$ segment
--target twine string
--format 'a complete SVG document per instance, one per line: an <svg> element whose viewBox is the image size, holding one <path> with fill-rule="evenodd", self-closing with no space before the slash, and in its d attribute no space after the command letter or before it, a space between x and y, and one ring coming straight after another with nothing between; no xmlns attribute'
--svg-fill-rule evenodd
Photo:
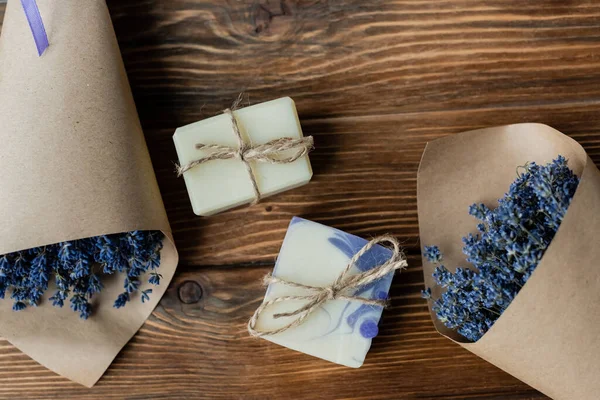
<svg viewBox="0 0 600 400"><path fill-rule="evenodd" d="M254 194L254 200L252 204L258 203L261 199L261 194L258 185L256 176L251 165L251 161L274 164L289 164L308 154L313 148L314 144L314 140L312 136L305 137L298 139L286 137L273 140L261 145L250 145L244 141L237 119L233 112L238 103L239 99L232 108L225 109L223 112L230 117L233 131L236 137L238 144L237 148L219 145L210 145L199 143L194 146L199 150L207 150L209 154L184 165L176 165L177 176L180 177L189 170L210 161L217 160L238 159L244 164L252 185Z"/></svg>
<svg viewBox="0 0 600 400"><path fill-rule="evenodd" d="M390 236L381 236L367 243L359 252L355 254L345 268L331 285L323 287L316 287L286 280L269 274L263 279L263 284L268 285L278 283L289 287L302 289L309 292L305 295L298 295L282 296L263 301L249 321L247 327L251 336L258 337L277 334L302 324L309 316L326 302L332 300L342 300L358 302L366 305L386 307L387 300L365 298L350 293L351 291L365 286L380 279L393 272L407 267L407 263L397 240ZM277 313L273 315L274 320L285 317L296 317L295 319L282 327L268 330L260 330L256 328L257 322L261 314L269 307L275 304L289 301L305 301L304 305L290 312ZM358 274L350 275L349 273L361 257L375 246L383 243L391 245L392 255L385 263Z"/></svg>

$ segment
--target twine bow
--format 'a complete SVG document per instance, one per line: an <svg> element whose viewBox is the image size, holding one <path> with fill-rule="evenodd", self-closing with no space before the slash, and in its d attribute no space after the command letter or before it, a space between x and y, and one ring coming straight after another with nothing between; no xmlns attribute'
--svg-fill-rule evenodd
<svg viewBox="0 0 600 400"><path fill-rule="evenodd" d="M200 143L195 145L196 149L201 150L209 150L209 154L182 166L177 165L177 175L180 177L189 170L204 163L215 160L238 159L244 163L252 184L255 199L253 204L259 203L261 196L256 177L250 164L251 161L261 162L273 164L286 164L291 163L306 155L313 149L314 141L312 136L297 139L286 137L277 139L261 145L254 146L246 143L243 138L237 121L232 110L228 108L223 112L230 116L234 133L238 142L238 148L218 145L208 145ZM286 155L285 152L294 150L293 153Z"/></svg>
<svg viewBox="0 0 600 400"><path fill-rule="evenodd" d="M395 271L406 267L407 263L396 239L390 236L383 236L375 239L366 244L359 252L355 254L342 272L331 285L324 287L316 287L288 281L269 274L264 277L264 285L279 283L290 287L303 289L312 293L302 296L283 296L263 301L249 321L247 328L251 336L258 337L277 334L302 324L306 319L310 315L326 302L332 300L342 300L353 301L368 305L386 307L387 300L370 299L350 294L353 289L358 289L378 280ZM291 322L279 328L268 330L257 330L256 325L259 317L265 309L276 303L295 300L307 301L304 305L291 312L273 314L274 319L285 317L298 317ZM359 274L353 275L348 274L361 257L373 247L381 243L391 244L392 255L389 260L382 264Z"/></svg>

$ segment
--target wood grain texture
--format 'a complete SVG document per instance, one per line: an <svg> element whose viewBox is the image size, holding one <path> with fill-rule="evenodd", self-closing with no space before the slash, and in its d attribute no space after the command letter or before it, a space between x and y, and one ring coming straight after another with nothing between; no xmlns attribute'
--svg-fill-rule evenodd
<svg viewBox="0 0 600 400"><path fill-rule="evenodd" d="M0 398L265 399L545 399L543 395L436 334L418 290L422 288L416 203L416 171L425 142L468 129L526 121L547 123L579 140L596 162L600 164L600 5L596 1L434 0L108 0L109 5L159 181L181 256L179 271L156 311L93 390L84 389L44 369L4 341L0 341ZM392 291L392 306L384 314L382 328L362 369L351 370L248 337L243 326L264 295L259 278L271 269L291 216L298 215L367 237L389 232L404 241L411 267L396 278ZM289 95L295 99L305 133L315 135L316 149L311 156L316 176L310 185L266 200L262 204L203 219L193 215L183 182L173 176L176 157L171 138L176 127L214 115L229 105L242 90L253 103Z"/></svg>

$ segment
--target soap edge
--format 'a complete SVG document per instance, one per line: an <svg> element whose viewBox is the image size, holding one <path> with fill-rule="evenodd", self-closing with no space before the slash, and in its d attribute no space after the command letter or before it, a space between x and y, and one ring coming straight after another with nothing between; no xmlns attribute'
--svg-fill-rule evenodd
<svg viewBox="0 0 600 400"><path fill-rule="evenodd" d="M296 110L295 102L290 96L285 96L251 105L246 107L242 107L233 111L235 115L240 112L246 112L250 111L254 108L259 106L263 106L271 103L289 99L293 106L294 110ZM207 123L212 120L219 117L223 117L226 115L223 113L219 113L207 118L202 119L176 128L174 136L178 134L176 133L181 130L185 131L192 126L199 124Z"/></svg>
<svg viewBox="0 0 600 400"><path fill-rule="evenodd" d="M185 174L184 173L181 177L184 181L188 198L192 207L193 212L195 215L202 216L196 209L195 205L190 188L189 187L188 180ZM181 165L180 150L180 144L177 137L177 133L178 127L172 137L177 156L178 165Z"/></svg>

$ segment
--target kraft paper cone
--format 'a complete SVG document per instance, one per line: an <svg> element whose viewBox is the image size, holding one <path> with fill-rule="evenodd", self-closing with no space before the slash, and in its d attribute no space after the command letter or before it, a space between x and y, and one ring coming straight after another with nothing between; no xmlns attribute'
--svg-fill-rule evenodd
<svg viewBox="0 0 600 400"><path fill-rule="evenodd" d="M113 308L113 302L123 290L122 277L104 281L105 289L93 299L94 314L85 322L66 306L62 309L52 307L47 300L39 307L13 313L10 300L0 301L0 334L39 363L68 378L90 387L98 380L121 349L144 323L163 295L174 273L178 258L167 219L107 8L104 0L50 0L38 1L50 41L50 47L42 57L38 57L31 32L18 0L9 0L0 42L0 182L0 254L75 239L135 230L161 230L166 236L159 271L163 277L160 286L154 287L150 301L144 304L136 297L122 309Z"/></svg>
<svg viewBox="0 0 600 400"><path fill-rule="evenodd" d="M600 172L578 143L554 129L540 124L520 124L468 132L429 143L423 156L418 177L418 204L421 245L439 245L444 255L444 265L450 269L468 265L462 252L461 238L470 232L476 233L476 220L468 214L468 205L480 201L491 207L496 205L516 176L516 167L530 161L546 164L560 154L568 158L570 167L582 179L559 230L532 276L508 308L487 333L477 343L466 343L431 315L439 332L460 343L464 347L554 399L575 400L597 400L600 395L600 270L600 247L598 243L600 231ZM426 285L433 288L433 265L423 260Z"/></svg>

